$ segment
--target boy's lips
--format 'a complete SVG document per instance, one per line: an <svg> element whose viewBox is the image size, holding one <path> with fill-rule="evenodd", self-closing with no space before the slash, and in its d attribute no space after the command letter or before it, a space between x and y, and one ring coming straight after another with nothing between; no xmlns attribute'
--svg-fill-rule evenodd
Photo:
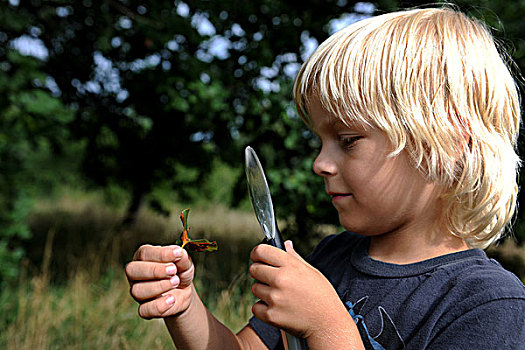
<svg viewBox="0 0 525 350"><path fill-rule="evenodd" d="M341 199L348 197L352 195L352 193L348 193L332 192L329 191L328 194L329 195L332 197L332 201L338 200Z"/></svg>

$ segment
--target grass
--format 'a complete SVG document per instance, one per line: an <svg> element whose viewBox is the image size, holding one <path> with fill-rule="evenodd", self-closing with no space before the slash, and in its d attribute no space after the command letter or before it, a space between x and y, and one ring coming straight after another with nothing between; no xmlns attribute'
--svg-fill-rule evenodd
<svg viewBox="0 0 525 350"><path fill-rule="evenodd" d="M0 292L0 349L141 349L174 348L162 320L142 320L137 313L137 305L129 294L129 287L124 274L124 266L131 258L136 248L144 243L165 244L174 242L182 228L177 214L167 219L145 210L140 216L136 226L128 230L117 230L119 219L122 213L117 210L102 206L97 198L63 198L58 201L39 201L30 221L34 236L28 247L29 254L18 284ZM219 241L219 251L212 253L193 253L196 269L195 285L205 303L216 317L236 332L243 327L251 316L251 307L255 300L251 293L252 281L247 272L250 251L261 239L260 230L253 213L229 210L220 206L206 209L192 208L189 219L191 237L205 237ZM177 210L188 207L180 204Z"/></svg>
<svg viewBox="0 0 525 350"><path fill-rule="evenodd" d="M129 295L129 287L124 274L124 266L142 243L172 244L183 229L178 217L179 210L189 207L193 208L189 216L190 234L194 239L204 237L218 241L219 251L212 253L196 253L192 255L196 265L195 285L202 299L215 316L235 332L243 327L251 316L251 307L255 300L251 293L252 281L247 272L250 252L253 246L262 240L260 229L253 213L233 210L220 206L193 207L185 203L177 205L172 217L166 218L146 210L142 212L135 227L125 230L119 230L119 220L122 216L122 210L103 205L100 196L85 195L69 195L58 198L38 201L30 221L33 237L26 247L28 255L18 284L0 291L0 349L174 349L162 320L142 320L137 313L137 305ZM525 249L507 241L504 245L488 252L497 259L525 280Z"/></svg>
<svg viewBox="0 0 525 350"><path fill-rule="evenodd" d="M43 276L36 277L27 281L14 292L12 297L16 306L16 317L5 327L1 339L3 349L107 349L170 348L170 340L166 333L162 321L154 320L150 322L141 321L137 316L134 303L129 296L127 282L121 278L104 276L104 278L96 279L86 273L79 271L66 285L59 287L49 285Z"/></svg>
<svg viewBox="0 0 525 350"><path fill-rule="evenodd" d="M96 277L87 272L80 270L62 286L53 286L42 276L31 278L10 293L2 292L1 309L3 315L15 315L4 325L0 341L0 347L4 349L141 349L174 348L162 320L144 321L137 316L137 305L128 294L129 287L120 270L111 269L104 275ZM250 315L253 301L245 278L241 277L227 289L216 295L212 292L208 293L207 303L214 314L232 329L238 330L245 324ZM216 299L211 303L213 295Z"/></svg>

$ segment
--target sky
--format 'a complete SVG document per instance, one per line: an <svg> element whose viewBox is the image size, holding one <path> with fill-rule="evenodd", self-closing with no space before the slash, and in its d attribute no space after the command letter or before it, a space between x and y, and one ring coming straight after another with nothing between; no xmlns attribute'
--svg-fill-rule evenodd
<svg viewBox="0 0 525 350"><path fill-rule="evenodd" d="M94 93L103 91L116 93L117 99L122 101L126 99L128 95L127 91L120 86L118 72L113 63L99 52L95 52L93 56L95 67L93 79L84 83L75 82L80 92L87 91ZM228 38L217 34L215 28L205 14L197 13L191 17L191 24L196 28L200 35L211 37L204 41L196 54L197 58L205 62L211 62L214 58L227 59L233 44ZM278 83L272 80L279 73L279 67L283 67L285 74L291 78L296 75L300 67L295 52L277 56L272 67L262 67L260 76L255 83L257 87L266 92L278 92L280 87ZM39 38L40 32L38 28L32 27L30 33L11 40L10 45L22 54L45 61L50 53ZM327 23L330 35L354 22L371 16L375 9L373 4L365 2L358 2L354 8L355 13L345 13ZM162 64L162 69L169 70L171 62L162 60L160 54L151 55L128 63L129 69L138 70ZM301 35L303 46L300 54L303 61L307 59L319 45L318 41L305 31ZM177 14L183 17L188 17L190 13L189 5L180 1L177 6ZM230 30L233 35L241 37L246 34L239 24L234 24ZM45 85L55 94L60 94L58 87L50 76ZM129 18L122 16L118 24L123 28L130 28L133 24ZM67 7L58 7L56 11L59 17L68 17L71 13ZM176 38L167 43L167 48L173 51L177 51L178 45ZM112 41L113 47L118 47L121 43L120 38L116 37ZM8 0L12 6L18 6L19 0ZM257 41L257 35L263 36L259 33L253 33L253 39ZM210 79L205 74L201 79Z"/></svg>

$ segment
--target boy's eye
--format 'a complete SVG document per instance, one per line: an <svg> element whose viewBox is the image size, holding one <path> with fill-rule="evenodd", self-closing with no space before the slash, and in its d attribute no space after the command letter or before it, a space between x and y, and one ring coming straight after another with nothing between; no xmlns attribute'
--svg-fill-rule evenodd
<svg viewBox="0 0 525 350"><path fill-rule="evenodd" d="M349 149L353 147L358 140L362 138L361 136L350 136L342 135L340 136L339 137L339 142L341 147L345 149Z"/></svg>

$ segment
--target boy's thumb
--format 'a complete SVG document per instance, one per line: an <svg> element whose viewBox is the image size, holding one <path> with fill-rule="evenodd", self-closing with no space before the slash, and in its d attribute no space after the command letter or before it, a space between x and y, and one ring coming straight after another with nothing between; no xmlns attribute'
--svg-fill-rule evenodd
<svg viewBox="0 0 525 350"><path fill-rule="evenodd" d="M284 242L285 248L287 253L289 253L294 256L302 260L302 258L295 250L293 246L293 242L290 240L288 240Z"/></svg>

